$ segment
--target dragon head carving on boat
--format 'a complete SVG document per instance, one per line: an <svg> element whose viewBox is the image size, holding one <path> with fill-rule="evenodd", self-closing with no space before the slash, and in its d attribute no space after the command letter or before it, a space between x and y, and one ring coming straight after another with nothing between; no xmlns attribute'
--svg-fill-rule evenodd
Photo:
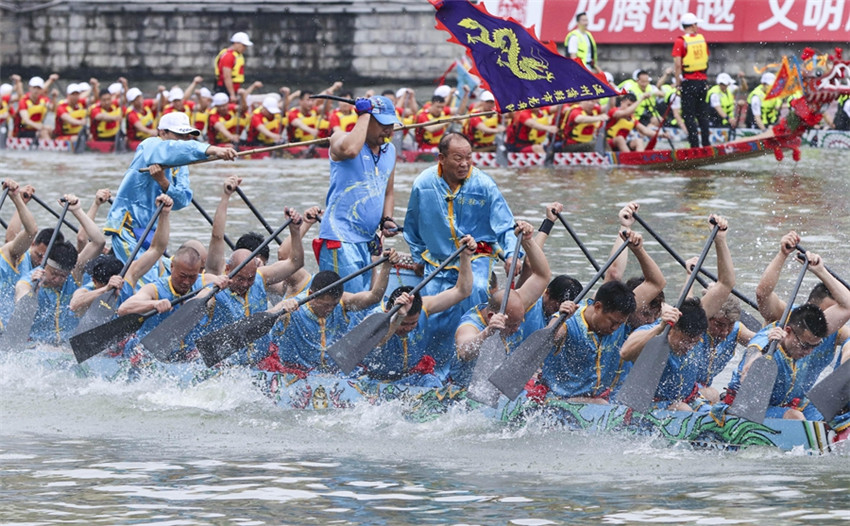
<svg viewBox="0 0 850 526"><path fill-rule="evenodd" d="M773 151L779 161L783 157L781 146L792 149L794 161L800 160L799 138L805 131L818 125L823 117L823 113L827 106L843 94L850 94L850 61L843 60L841 48L835 48L834 54L817 54L812 48L806 48L802 53L795 69L802 91L802 96L791 100L789 113L772 127L773 136L782 144Z"/></svg>

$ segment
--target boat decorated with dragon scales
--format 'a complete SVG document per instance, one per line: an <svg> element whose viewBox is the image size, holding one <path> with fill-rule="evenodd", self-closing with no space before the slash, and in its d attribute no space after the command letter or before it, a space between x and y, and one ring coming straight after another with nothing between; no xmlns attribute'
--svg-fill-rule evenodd
<svg viewBox="0 0 850 526"><path fill-rule="evenodd" d="M345 377L323 374L297 374L293 372L270 372L253 369L248 372L217 368L207 369L197 363L167 363L101 355L79 364L67 349L42 349L24 351L41 365L34 370L64 370L82 378L104 379L113 382L129 382L145 377L158 377L186 388L219 376L234 374L245 376L281 409L319 412L350 409L360 405L400 404L405 420L420 423L436 419L452 410L478 411L489 418L509 425L520 426L532 420L552 427L596 433L619 433L660 437L671 442L686 442L698 447L729 450L760 446L817 453L830 452L835 446L836 436L824 422L767 419L761 424L727 414L721 409L706 413L657 410L644 414L638 413L625 406L574 403L549 395L541 398L524 391L513 402L502 396L496 408L484 406L468 398L466 390L450 386L435 389L380 382L363 377ZM4 359L14 359L15 353L8 353Z"/></svg>

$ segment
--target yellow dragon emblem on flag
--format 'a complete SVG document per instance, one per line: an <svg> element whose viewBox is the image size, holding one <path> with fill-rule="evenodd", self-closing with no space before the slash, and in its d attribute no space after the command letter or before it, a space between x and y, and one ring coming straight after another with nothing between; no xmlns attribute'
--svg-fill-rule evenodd
<svg viewBox="0 0 850 526"><path fill-rule="evenodd" d="M471 18L464 18L458 24L459 26L472 31L479 31L478 35L467 33L467 44L479 43L500 50L496 65L509 68L516 77L526 80L545 80L552 83L555 75L548 70L548 62L540 58L521 56L520 44L514 31L508 28L499 28L491 32L477 21Z"/></svg>

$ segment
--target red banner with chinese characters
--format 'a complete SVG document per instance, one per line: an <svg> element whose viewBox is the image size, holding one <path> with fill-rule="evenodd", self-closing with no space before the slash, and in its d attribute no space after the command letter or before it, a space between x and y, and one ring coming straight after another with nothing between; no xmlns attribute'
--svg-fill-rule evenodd
<svg viewBox="0 0 850 526"><path fill-rule="evenodd" d="M671 43L681 32L680 19L685 12L692 12L704 22L698 26L710 43L781 42L807 42L814 41L844 43L850 42L850 0L545 0L540 14L539 31L541 40L562 43L567 33L575 27L575 13L586 12L590 21L588 29L599 44ZM527 24L539 22L526 19Z"/></svg>

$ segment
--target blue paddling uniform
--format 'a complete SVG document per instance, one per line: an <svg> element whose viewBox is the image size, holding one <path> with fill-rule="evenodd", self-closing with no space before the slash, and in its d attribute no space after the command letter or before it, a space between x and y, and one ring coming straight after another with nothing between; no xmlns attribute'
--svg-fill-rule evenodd
<svg viewBox="0 0 850 526"><path fill-rule="evenodd" d="M20 259L16 262L9 261L4 255L0 254L0 329L4 330L14 310L15 303L14 299L15 293L15 285L22 277L30 274L32 267L29 250L27 250Z"/></svg>
<svg viewBox="0 0 850 526"><path fill-rule="evenodd" d="M38 306L29 335L30 340L55 345L65 345L72 335L79 321L79 317L70 308L70 300L79 285L70 273L60 288L56 289L39 286L37 292ZM20 281L28 283L31 287L35 287L31 276L34 268L22 277Z"/></svg>
<svg viewBox="0 0 850 526"><path fill-rule="evenodd" d="M471 380L476 361L466 361L462 360L455 354L450 373L450 380L454 385L462 387L468 387ZM483 312L487 306L486 304L481 304L469 310L462 317L458 329L466 324L474 327L480 332L486 329L488 322ZM506 355L508 354L520 344L522 340L522 333L518 331L508 337L501 335L501 340L504 346Z"/></svg>

